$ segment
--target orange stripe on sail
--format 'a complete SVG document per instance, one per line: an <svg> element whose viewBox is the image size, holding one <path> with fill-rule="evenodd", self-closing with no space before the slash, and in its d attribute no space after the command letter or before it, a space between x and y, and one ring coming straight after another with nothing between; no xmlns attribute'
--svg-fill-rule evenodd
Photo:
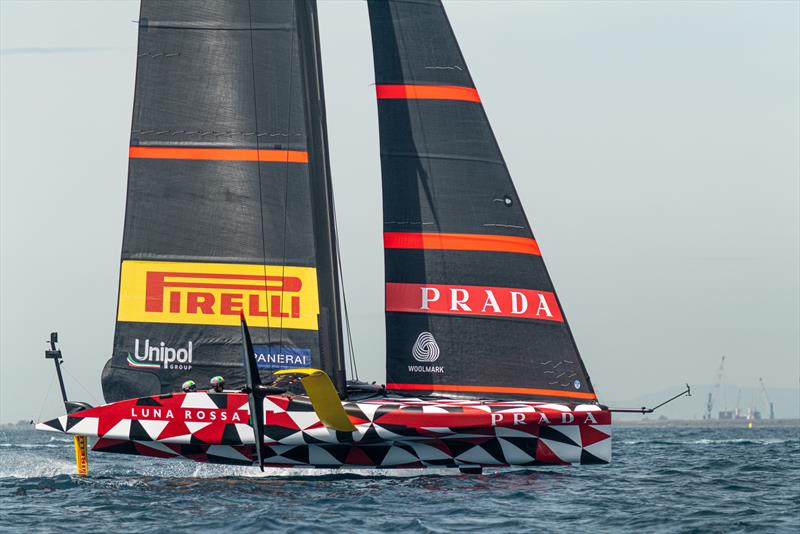
<svg viewBox="0 0 800 534"><path fill-rule="evenodd" d="M376 85L376 93L378 99L418 99L451 100L475 102L480 102L480 98L476 89L468 87L439 85L399 85Z"/></svg>
<svg viewBox="0 0 800 534"><path fill-rule="evenodd" d="M223 148L197 148L173 147L130 146L129 151L129 158L140 159L162 159L195 160L240 161L275 162L308 163L308 155L307 151L283 150L247 149Z"/></svg>
<svg viewBox="0 0 800 534"><path fill-rule="evenodd" d="M507 252L542 256L537 243L534 239L521 237L484 234L420 233L404 232L384 232L384 247L388 249L419 249L480 251L491 252Z"/></svg>
<svg viewBox="0 0 800 534"><path fill-rule="evenodd" d="M596 400L596 395L593 393L573 392L558 390L514 387L484 386L445 385L435 384L392 384L386 383L386 390L444 391L463 392L492 393L499 393L546 396L585 399L590 400Z"/></svg>

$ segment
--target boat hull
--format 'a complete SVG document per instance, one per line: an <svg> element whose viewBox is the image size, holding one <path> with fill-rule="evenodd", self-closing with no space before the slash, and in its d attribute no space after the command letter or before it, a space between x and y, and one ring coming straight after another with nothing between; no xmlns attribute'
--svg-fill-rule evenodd
<svg viewBox="0 0 800 534"><path fill-rule="evenodd" d="M485 401L446 399L426 400L401 397L382 397L361 401L342 401L343 407L357 430L353 432L336 431L322 424L307 397L282 395L265 397L264 466L388 468L526 466L548 464L605 464L611 461L611 413L596 405L568 405L511 401ZM164 458L181 457L200 462L241 465L255 464L254 435L249 422L248 395L238 392L193 392L144 397L107 404L38 424L37 429L98 438L92 450Z"/></svg>

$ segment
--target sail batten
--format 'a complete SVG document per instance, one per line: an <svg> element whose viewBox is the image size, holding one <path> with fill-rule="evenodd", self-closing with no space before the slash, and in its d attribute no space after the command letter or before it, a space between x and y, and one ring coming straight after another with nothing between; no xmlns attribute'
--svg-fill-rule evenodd
<svg viewBox="0 0 800 534"><path fill-rule="evenodd" d="M376 95L378 99L403 99L426 100L443 100L473 102L480 102L480 98L476 89L469 87L441 85L397 84L382 84L376 86Z"/></svg>
<svg viewBox="0 0 800 534"><path fill-rule="evenodd" d="M502 252L541 255L538 245L535 240L531 238L502 235L484 234L463 234L420 232L384 232L384 247L388 249L415 249L438 250L469 250L489 252Z"/></svg>
<svg viewBox="0 0 800 534"><path fill-rule="evenodd" d="M141 20L139 26L143 28L166 29L195 30L240 31L283 31L290 32L296 29L293 23L288 23L282 24L278 23L271 24L269 23L250 23L237 25L220 23L211 21L203 22L183 21L167 21Z"/></svg>
<svg viewBox="0 0 800 534"><path fill-rule="evenodd" d="M201 160L234 161L277 162L308 163L308 152L297 150L254 149L232 148L197 148L177 147L143 146L130 146L129 158L156 159Z"/></svg>
<svg viewBox="0 0 800 534"><path fill-rule="evenodd" d="M405 152L386 150L381 150L379 154L383 157L412 158L419 159L450 160L468 162L474 162L491 164L505 166L505 162L500 159L492 159L477 157L472 157L461 154L432 153L428 152Z"/></svg>
<svg viewBox="0 0 800 534"><path fill-rule="evenodd" d="M383 186L386 325L387 341L387 388L400 393L463 397L559 399L580 402L596 399L551 280L487 118L479 96L440 1L372 0L368 2L372 35Z"/></svg>

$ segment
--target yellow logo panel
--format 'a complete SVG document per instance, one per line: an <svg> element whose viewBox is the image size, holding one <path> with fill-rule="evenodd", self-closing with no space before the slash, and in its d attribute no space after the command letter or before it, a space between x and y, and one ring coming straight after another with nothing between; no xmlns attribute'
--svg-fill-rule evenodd
<svg viewBox="0 0 800 534"><path fill-rule="evenodd" d="M140 261L122 261L118 315L118 321L236 326L240 324L240 314L244 313L249 326L318 330L317 318L319 310L316 269L308 267L275 266L269 265Z"/></svg>

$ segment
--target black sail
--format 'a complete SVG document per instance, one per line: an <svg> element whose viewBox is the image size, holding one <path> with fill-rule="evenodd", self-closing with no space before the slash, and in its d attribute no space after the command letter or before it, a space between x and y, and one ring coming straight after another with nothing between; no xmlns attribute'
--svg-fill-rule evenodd
<svg viewBox="0 0 800 534"><path fill-rule="evenodd" d="M372 0L368 2L372 36L380 135L383 193L386 294L387 388L401 393L492 398L520 398L574 402L595 402L596 397L539 250L442 4L437 0Z"/></svg>
<svg viewBox="0 0 800 534"><path fill-rule="evenodd" d="M139 24L139 39L119 295L113 354L103 371L102 382L106 401L177 390L185 379L194 379L202 388L211 376L221 373L232 387L243 383L239 323L242 313L250 326L261 372L266 376L276 369L315 366L332 373L340 366L321 358L318 330L319 303L309 165L319 154L306 138L308 116L303 90L294 3L290 0L142 0Z"/></svg>

